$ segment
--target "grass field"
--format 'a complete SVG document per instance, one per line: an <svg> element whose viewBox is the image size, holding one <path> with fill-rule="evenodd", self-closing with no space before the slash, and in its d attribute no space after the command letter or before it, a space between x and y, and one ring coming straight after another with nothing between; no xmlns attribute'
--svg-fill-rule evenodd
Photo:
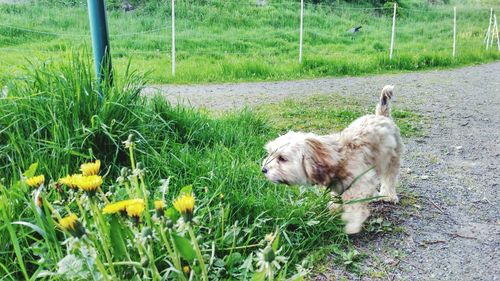
<svg viewBox="0 0 500 281"><path fill-rule="evenodd" d="M500 58L500 53L495 49L485 52L483 42L489 19L489 7L500 8L496 2L457 1L457 57L452 59L452 28L453 16L452 5L426 6L422 4L403 4L398 11L394 60L390 63L388 58L391 33L391 11L364 6L306 5L304 24L304 60L302 64L298 64L299 18L299 3L294 1L270 1L268 6L260 7L249 1L178 1L176 5L176 27L177 72L175 78L171 75L171 57L170 7L166 4L153 1L130 12L124 12L118 9L110 10L108 15L113 61L119 70L123 70L131 59L133 68L150 73L149 78L155 83L185 83L290 79L327 76L350 75L449 67L496 60ZM26 60L61 61L61 54L67 50L85 48L90 51L90 40L87 11L85 6L54 5L49 2L25 5L0 5L0 80L16 77ZM360 33L353 37L347 31L358 24L363 26Z"/></svg>
<svg viewBox="0 0 500 281"><path fill-rule="evenodd" d="M206 259L210 264L210 278L215 280L246 279L256 268L249 269L258 249L265 248L264 236L278 229L281 239L275 244L284 250L279 253L289 259L275 274L278 280L296 273L308 273L311 266L333 250L343 251L350 246L338 216L331 215L326 208L328 197L320 189L290 188L269 183L260 173L260 163L263 156L263 143L289 128L304 129L325 133L323 124L337 124L337 129L341 129L358 116L372 110L364 107L354 99L342 100L337 97L315 97L302 101L285 101L287 110L278 112L279 105L215 117L189 109L168 105L161 98L148 100L136 95L144 81L137 73L120 74L115 88L105 89L102 104L98 100L97 89L93 80L90 57L84 55L66 56L62 65L54 63L30 67L22 79L9 82L0 99L0 209L0 240L6 242L0 251L0 271L6 281L42 277L50 280L89 278L90 265L77 272L68 271L69 264L80 262L86 257L70 239L63 243L70 235L57 226L59 218L74 212L84 224L93 249L104 259L107 246L110 258L105 264L117 263L117 268L107 273L118 278L130 278L132 264L154 279L153 264L160 274L172 277L162 241L156 241L149 249L157 262L138 267L143 255L134 246L135 240L125 238L140 231L132 225L117 237L115 232L110 231L114 241L127 241L126 259L120 258L120 252L99 227L109 224L116 226L116 220L106 217L101 224L95 209L103 207L108 202L128 198L122 184L114 181L120 176L122 167L130 167L131 152L121 144L133 133L136 138L135 161L141 162L144 173L144 188L149 190L149 200L162 198L168 207L184 185L192 185L196 200L197 234L202 251L212 255ZM61 177L77 172L79 165L93 159L101 159L104 182L94 201L87 201L85 194L57 184ZM410 136L420 132L420 116L403 109L395 109L403 135ZM24 174L29 177L35 174L30 165L38 162L37 174L44 174L46 180L39 207L35 190L25 184L20 172L30 170ZM160 179L170 178L169 191L162 195ZM300 123L298 115L318 121L310 124ZM329 106L331 114L325 116L318 109ZM145 218L139 229L149 226ZM163 232L153 224L156 235Z"/></svg>

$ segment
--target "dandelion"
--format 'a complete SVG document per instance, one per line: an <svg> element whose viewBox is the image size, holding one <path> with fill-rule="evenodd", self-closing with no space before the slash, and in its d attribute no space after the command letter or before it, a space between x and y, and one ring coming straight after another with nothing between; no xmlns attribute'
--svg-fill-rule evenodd
<svg viewBox="0 0 500 281"><path fill-rule="evenodd" d="M183 217L185 222L191 222L191 221L193 217L193 212L195 201L195 199L192 194L184 194L179 197L173 202L174 208L179 212L180 212Z"/></svg>
<svg viewBox="0 0 500 281"><path fill-rule="evenodd" d="M273 273L274 269L280 270L281 266L280 263L287 263L287 258L279 255L282 249L275 252L269 244L264 250L260 249L256 257L258 270L260 272L265 272L266 275L271 281L274 277Z"/></svg>
<svg viewBox="0 0 500 281"><path fill-rule="evenodd" d="M25 180L26 184L33 188L37 188L44 183L45 180L44 175L37 175L39 176L34 176L27 179Z"/></svg>
<svg viewBox="0 0 500 281"><path fill-rule="evenodd" d="M78 188L77 184L79 180L82 176L81 174L74 174L72 175L68 175L65 177L59 179L58 182L60 184L66 185L68 187L72 189L76 189Z"/></svg>
<svg viewBox="0 0 500 281"><path fill-rule="evenodd" d="M118 213L120 212L125 214L127 206L133 205L136 204L144 204L144 200L142 199L128 199L130 200L125 200L107 204L103 209L103 213L106 214L113 214Z"/></svg>
<svg viewBox="0 0 500 281"><path fill-rule="evenodd" d="M189 266L187 265L182 267L183 273L187 276L189 276L190 270L191 270Z"/></svg>
<svg viewBox="0 0 500 281"><path fill-rule="evenodd" d="M85 230L75 214L71 214L66 217L59 220L59 223L61 227L75 237L79 238L85 234Z"/></svg>
<svg viewBox="0 0 500 281"><path fill-rule="evenodd" d="M130 134L127 139L128 140L121 142L124 144L125 148L133 148L135 144L135 136L132 134Z"/></svg>
<svg viewBox="0 0 500 281"><path fill-rule="evenodd" d="M85 176L97 175L99 172L101 164L100 160L96 160L95 162L85 163L80 166L80 169L84 177Z"/></svg>
<svg viewBox="0 0 500 281"><path fill-rule="evenodd" d="M183 194L176 199L173 203L175 209L180 212L187 226L188 232L191 238L192 243L194 247L198 260L200 264L203 276L202 280L208 281L208 275L206 266L197 241L190 222L192 221L193 217L193 213L195 202L195 197L190 193L188 194Z"/></svg>
<svg viewBox="0 0 500 281"><path fill-rule="evenodd" d="M102 185L103 181L101 176L93 175L89 176L82 176L78 178L75 182L78 187L86 192L90 195L94 195L97 189L98 188Z"/></svg>
<svg viewBox="0 0 500 281"><path fill-rule="evenodd" d="M144 204L139 203L137 204L132 204L127 206L125 210L126 210L127 215L131 218L135 219L137 223L140 219L140 217L144 211L145 207Z"/></svg>
<svg viewBox="0 0 500 281"><path fill-rule="evenodd" d="M157 217L163 217L164 213L164 205L163 201L159 200L155 200L157 201L154 201L154 206L156 211Z"/></svg>

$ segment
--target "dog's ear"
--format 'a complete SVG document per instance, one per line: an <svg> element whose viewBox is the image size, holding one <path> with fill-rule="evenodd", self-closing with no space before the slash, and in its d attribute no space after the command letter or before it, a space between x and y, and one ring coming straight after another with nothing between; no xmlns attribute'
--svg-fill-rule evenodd
<svg viewBox="0 0 500 281"><path fill-rule="evenodd" d="M329 185L335 175L336 168L339 157L338 152L334 149L328 146L316 139L310 138L306 139L307 148L303 156L302 163L305 172L310 182L320 185L326 186Z"/></svg>

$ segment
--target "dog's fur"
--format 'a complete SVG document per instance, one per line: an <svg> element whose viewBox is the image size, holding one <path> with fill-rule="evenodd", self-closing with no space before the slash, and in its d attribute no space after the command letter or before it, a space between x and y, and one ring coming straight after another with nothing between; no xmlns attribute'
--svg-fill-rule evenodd
<svg viewBox="0 0 500 281"><path fill-rule="evenodd" d="M384 196L382 200L398 202L398 198L395 187L397 183L400 165L400 158L403 148L399 129L392 120L388 103L393 94L393 86L388 85L383 88L375 115L365 115L352 122L346 129L339 133L321 136L312 133L290 132L281 136L265 145L268 155L263 163L262 171L269 180L276 183L284 183L288 185L316 185L332 187L340 193L344 202L351 200L377 196ZM345 231L350 234L358 233L370 213L367 202L360 202L351 204L344 204L342 218L346 222ZM340 206L332 202L329 207L334 210Z"/></svg>

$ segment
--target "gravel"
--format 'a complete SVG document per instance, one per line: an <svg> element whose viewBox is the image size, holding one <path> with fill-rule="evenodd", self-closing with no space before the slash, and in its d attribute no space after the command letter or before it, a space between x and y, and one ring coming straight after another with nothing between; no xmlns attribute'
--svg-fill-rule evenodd
<svg viewBox="0 0 500 281"><path fill-rule="evenodd" d="M396 96L395 107L411 108L430 120L425 136L405 139L406 150L402 166L401 178L403 205L376 204L375 217L380 216L391 222L399 231L359 234L353 237L353 245L370 256L363 262L363 272L361 276L347 273L334 263L328 264L325 272L317 275L316 280L335 280L341 277L354 280L500 280L500 206L499 202L500 154L500 62L487 64L456 69L362 77L331 78L296 81L184 86L154 86L143 91L146 95L159 92L172 102L219 110L237 109L246 106L250 107L263 103L275 103L287 98L303 98L311 95L336 93L357 98L375 104L379 90L386 84L396 84Z"/></svg>

